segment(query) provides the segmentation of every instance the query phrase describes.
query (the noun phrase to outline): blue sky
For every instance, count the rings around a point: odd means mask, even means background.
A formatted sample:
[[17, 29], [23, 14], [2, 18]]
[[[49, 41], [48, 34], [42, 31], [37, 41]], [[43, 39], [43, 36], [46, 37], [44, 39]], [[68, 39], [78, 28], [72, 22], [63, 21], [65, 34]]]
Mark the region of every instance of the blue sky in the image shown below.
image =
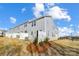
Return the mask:
[[[60, 30], [62, 29], [62, 31], [59, 32], [68, 32], [67, 34], [73, 33], [72, 32], [75, 33], [77, 33], [78, 32], [79, 34], [78, 30], [79, 32], [79, 4], [75, 3], [57, 3], [59, 4], [55, 3], [57, 4], [53, 3], [49, 4], [50, 3], [40, 4], [37, 5], [33, 3], [22, 3], [24, 4], [20, 3], [1, 3], [0, 6], [0, 28], [3, 29], [8, 29], [16, 26], [17, 25], [22, 23], [28, 20], [35, 18], [37, 18], [44, 15], [45, 12], [47, 12], [47, 14], [54, 16], [54, 20], [55, 19], [56, 26], [57, 25]], [[57, 13], [53, 12], [54, 10], [55, 12], [57, 8], [58, 10], [57, 11], [61, 11], [59, 12], [63, 15], [57, 17], [57, 16], [56, 14], [55, 16], [53, 15]], [[71, 31], [70, 33], [68, 31]], [[52, 12], [51, 14], [49, 13]]]
[[[33, 18], [32, 11], [32, 7], [35, 5], [31, 4], [0, 4], [0, 28], [10, 28], [17, 25], [18, 24], [19, 24], [29, 19], [32, 19]], [[16, 18], [16, 22], [15, 23], [11, 23], [10, 21], [10, 17], [12, 17]], [[22, 12], [22, 8], [26, 8], [26, 11]]]

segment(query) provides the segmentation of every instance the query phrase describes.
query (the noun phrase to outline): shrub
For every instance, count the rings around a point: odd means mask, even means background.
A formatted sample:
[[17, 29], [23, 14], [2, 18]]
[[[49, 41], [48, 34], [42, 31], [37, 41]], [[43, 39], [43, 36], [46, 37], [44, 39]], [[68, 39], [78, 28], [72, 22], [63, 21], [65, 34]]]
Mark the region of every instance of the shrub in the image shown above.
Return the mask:
[[38, 38], [37, 36], [34, 40], [33, 44], [36, 44], [34, 45], [38, 44]]
[[47, 36], [44, 41], [46, 44], [48, 42], [49, 38]]
[[39, 45], [42, 46], [43, 44], [42, 40], [40, 43], [39, 41]]

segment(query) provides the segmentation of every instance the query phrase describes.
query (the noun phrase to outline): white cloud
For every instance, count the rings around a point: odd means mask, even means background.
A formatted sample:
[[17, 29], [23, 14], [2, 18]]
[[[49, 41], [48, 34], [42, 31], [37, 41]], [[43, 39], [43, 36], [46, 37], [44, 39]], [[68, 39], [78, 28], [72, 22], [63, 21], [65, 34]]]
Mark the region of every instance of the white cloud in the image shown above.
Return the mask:
[[10, 22], [14, 24], [15, 22], [16, 24], [16, 18], [12, 17], [10, 17]]
[[44, 4], [42, 3], [36, 3], [35, 5], [35, 9], [39, 11], [44, 11]]
[[70, 27], [75, 26], [72, 24], [70, 24]]
[[[42, 3], [36, 3], [34, 8], [33, 6], [33, 12], [35, 13], [33, 13], [36, 18], [37, 18], [44, 15], [44, 14], [52, 16], [53, 19], [58, 20], [65, 20], [69, 22], [71, 19], [70, 15], [69, 15], [67, 10], [59, 7], [60, 6], [55, 6], [57, 5], [53, 3], [49, 4], [51, 3], [45, 3], [48, 5], [46, 5]], [[62, 27], [59, 27], [59, 36], [62, 36], [69, 35], [75, 31], [71, 28], [65, 27], [60, 28]], [[47, 8], [44, 7], [47, 6]], [[43, 14], [40, 13], [43, 12]], [[71, 24], [70, 26], [72, 26]]]
[[26, 8], [22, 8], [21, 11], [22, 13], [26, 11]]
[[[57, 7], [55, 3], [45, 3], [47, 4], [40, 3], [36, 3], [35, 6], [34, 8], [33, 6], [34, 16], [37, 18], [44, 15], [44, 14], [49, 15], [51, 15], [53, 19], [62, 20], [63, 19], [68, 21], [72, 20], [71, 19], [70, 15], [69, 15], [67, 10], [59, 7], [58, 5]], [[45, 8], [45, 4], [47, 7], [48, 8]], [[43, 12], [43, 14], [40, 13]]]
[[42, 16], [40, 12], [36, 11], [35, 10], [34, 14], [36, 18], [41, 17]]
[[37, 3], [36, 3], [34, 8], [33, 6], [34, 15], [37, 19], [39, 17], [43, 15], [40, 13], [44, 11], [44, 4], [42, 3]]
[[77, 27], [79, 28], [79, 24]]
[[67, 36], [71, 35], [74, 31], [72, 28], [66, 27], [61, 27], [57, 28], [59, 29], [59, 36]]
[[51, 7], [55, 5], [55, 3], [48, 3], [48, 6], [52, 6]]
[[8, 30], [8, 28], [4, 28], [0, 27], [0, 30]]
[[79, 36], [79, 28], [75, 33], [74, 35], [77, 36]]
[[51, 8], [50, 8], [48, 12], [47, 10], [47, 14], [52, 16], [53, 19], [59, 19], [59, 20], [63, 19], [68, 21], [72, 20], [71, 19], [70, 15], [68, 15], [68, 11], [64, 9], [59, 7], [60, 6], [55, 6]]
[[47, 8], [50, 8], [56, 5], [55, 3], [46, 3]]

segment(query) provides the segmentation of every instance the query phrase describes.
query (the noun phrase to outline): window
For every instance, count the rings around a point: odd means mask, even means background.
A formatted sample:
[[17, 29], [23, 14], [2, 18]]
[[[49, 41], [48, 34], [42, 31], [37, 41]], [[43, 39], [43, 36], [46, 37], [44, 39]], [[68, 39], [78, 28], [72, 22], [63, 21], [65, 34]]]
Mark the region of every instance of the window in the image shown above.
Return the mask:
[[23, 33], [23, 31], [20, 32]]
[[33, 21], [32, 23], [32, 28], [33, 26]]
[[42, 31], [41, 29], [40, 31]]
[[27, 27], [27, 23], [26, 24], [25, 22], [24, 27]]
[[27, 33], [27, 31], [24, 32]]
[[55, 36], [53, 32], [52, 35], [53, 38]]
[[36, 26], [36, 21], [33, 21], [32, 24], [32, 26]]
[[36, 21], [34, 21], [34, 26], [36, 26]]
[[31, 35], [33, 35], [33, 31], [32, 30]]

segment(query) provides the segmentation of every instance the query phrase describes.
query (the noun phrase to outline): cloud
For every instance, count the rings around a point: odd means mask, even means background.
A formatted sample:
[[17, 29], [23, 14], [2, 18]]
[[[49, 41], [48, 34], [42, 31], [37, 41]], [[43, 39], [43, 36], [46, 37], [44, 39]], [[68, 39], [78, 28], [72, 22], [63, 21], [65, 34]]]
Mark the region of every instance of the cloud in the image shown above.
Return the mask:
[[10, 22], [14, 24], [16, 23], [16, 18], [12, 17], [10, 17]]
[[36, 11], [34, 12], [34, 16], [37, 18], [42, 16], [40, 12]]
[[0, 30], [8, 30], [8, 28], [4, 28], [0, 27]]
[[36, 3], [35, 5], [35, 9], [41, 12], [42, 11], [44, 11], [44, 4], [42, 3]]
[[[37, 3], [36, 3], [34, 8], [33, 6], [33, 12], [35, 13], [33, 13], [36, 18], [37, 18], [44, 15], [48, 15], [52, 16], [53, 19], [58, 20], [65, 20], [70, 21], [71, 19], [70, 15], [69, 15], [67, 10], [59, 7], [58, 5], [57, 7], [55, 3], [45, 3], [47, 4], [41, 3]], [[47, 6], [47, 8], [44, 7]], [[40, 13], [43, 12], [43, 14]]]
[[26, 8], [22, 8], [21, 11], [22, 13], [26, 11]]
[[37, 18], [42, 16], [41, 12], [44, 12], [44, 4], [42, 3], [36, 3], [34, 8], [33, 6], [34, 17], [35, 16]]
[[78, 31], [73, 35], [75, 36], [79, 36], [79, 31]]
[[72, 34], [73, 32], [74, 34], [74, 30], [72, 28], [66, 27], [60, 27], [58, 28], [59, 32], [59, 37], [62, 36], [68, 36]]
[[77, 27], [79, 28], [79, 24]]
[[50, 8], [48, 12], [47, 10], [47, 14], [52, 16], [53, 19], [59, 19], [59, 20], [63, 19], [68, 21], [72, 20], [71, 19], [70, 15], [68, 15], [68, 11], [64, 9], [59, 7], [60, 6], [55, 6], [51, 8]]
[[[45, 3], [47, 4], [41, 3], [36, 3], [34, 7], [33, 8], [33, 13], [36, 18], [46, 15], [48, 15], [53, 16], [51, 17], [55, 20], [65, 20], [69, 22], [70, 20], [71, 22], [71, 16], [69, 14], [68, 10], [66, 9], [61, 8], [60, 6], [56, 6], [56, 4], [54, 3]], [[58, 27], [59, 31], [59, 36], [62, 36], [69, 35], [75, 31], [71, 28], [65, 27]], [[69, 26], [72, 27], [72, 25]], [[45, 8], [46, 7], [48, 8]], [[41, 12], [42, 12], [42, 13], [41, 14]]]
[[72, 24], [70, 24], [70, 27], [75, 26]]
[[79, 25], [74, 27], [77, 27], [75, 28], [74, 29], [74, 36], [79, 36]]
[[46, 3], [45, 6], [46, 4], [47, 8], [50, 8], [56, 5], [56, 3]]

